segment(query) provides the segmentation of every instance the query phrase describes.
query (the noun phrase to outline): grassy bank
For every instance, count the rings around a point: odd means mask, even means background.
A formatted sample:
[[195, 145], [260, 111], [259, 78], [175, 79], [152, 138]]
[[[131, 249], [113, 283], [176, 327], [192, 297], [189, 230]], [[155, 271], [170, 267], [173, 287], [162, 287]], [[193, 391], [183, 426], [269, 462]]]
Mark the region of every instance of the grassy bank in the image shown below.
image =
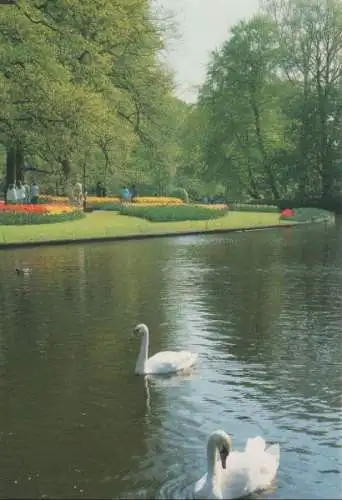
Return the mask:
[[0, 244], [7, 244], [31, 242], [85, 239], [100, 238], [106, 237], [110, 238], [122, 236], [145, 235], [163, 233], [179, 233], [193, 231], [234, 229], [235, 228], [248, 228], [262, 226], [282, 225], [289, 221], [279, 222], [279, 214], [271, 213], [258, 213], [232, 212], [220, 218], [211, 220], [166, 222], [152, 222], [139, 218], [125, 216], [109, 212], [94, 212], [88, 214], [82, 219], [74, 221], [45, 225], [29, 226], [0, 226]]

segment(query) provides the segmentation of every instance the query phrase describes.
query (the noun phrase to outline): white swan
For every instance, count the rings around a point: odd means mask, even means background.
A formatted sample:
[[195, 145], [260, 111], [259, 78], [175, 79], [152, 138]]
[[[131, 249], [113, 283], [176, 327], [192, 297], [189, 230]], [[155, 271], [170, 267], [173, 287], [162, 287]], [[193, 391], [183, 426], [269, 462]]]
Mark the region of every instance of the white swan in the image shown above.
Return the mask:
[[194, 494], [194, 498], [219, 499], [234, 499], [243, 497], [255, 491], [266, 489], [275, 477], [279, 465], [280, 449], [279, 444], [274, 444], [266, 448], [266, 442], [262, 437], [248, 438], [244, 451], [231, 451], [232, 445], [231, 437], [221, 430], [212, 433], [208, 439], [207, 448], [207, 473], [195, 483]]
[[16, 270], [16, 274], [19, 275], [26, 275], [26, 276], [30, 274], [31, 274], [31, 268], [27, 267], [18, 268], [17, 266]]
[[186, 351], [165, 351], [157, 353], [148, 359], [149, 335], [149, 329], [145, 324], [141, 323], [134, 328], [134, 333], [142, 335], [140, 351], [134, 372], [141, 375], [154, 374], [164, 374], [173, 373], [186, 370], [193, 366], [197, 359], [197, 354]]

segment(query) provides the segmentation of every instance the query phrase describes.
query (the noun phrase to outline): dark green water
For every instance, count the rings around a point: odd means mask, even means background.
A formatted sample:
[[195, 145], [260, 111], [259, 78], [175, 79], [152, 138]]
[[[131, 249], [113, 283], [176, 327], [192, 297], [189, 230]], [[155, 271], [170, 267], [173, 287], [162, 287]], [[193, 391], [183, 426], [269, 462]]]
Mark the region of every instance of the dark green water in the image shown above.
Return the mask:
[[[209, 432], [222, 428], [233, 435], [233, 446], [241, 449], [248, 437], [260, 434], [271, 442], [278, 441], [281, 446], [281, 459], [275, 488], [259, 494], [254, 498], [341, 498], [342, 443], [341, 434], [342, 229], [339, 220], [335, 228], [317, 227], [213, 236], [193, 237], [0, 252], [0, 496], [8, 498], [191, 498], [192, 485], [206, 470], [205, 446]], [[199, 353], [200, 364], [190, 376], [146, 381], [132, 374], [140, 345], [131, 336], [132, 327], [143, 320], [151, 329], [150, 353], [169, 348], [188, 348]], [[17, 276], [14, 270], [19, 264], [33, 267], [32, 276]]]

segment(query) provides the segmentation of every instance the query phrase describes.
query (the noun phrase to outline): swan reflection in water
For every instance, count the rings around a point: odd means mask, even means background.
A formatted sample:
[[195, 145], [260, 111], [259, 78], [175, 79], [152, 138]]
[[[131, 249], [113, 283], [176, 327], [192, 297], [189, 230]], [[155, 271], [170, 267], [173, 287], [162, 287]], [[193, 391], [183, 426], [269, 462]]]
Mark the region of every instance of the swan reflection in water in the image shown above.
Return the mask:
[[195, 368], [191, 367], [181, 372], [169, 373], [154, 375], [156, 374], [149, 374], [143, 376], [145, 401], [146, 405], [147, 415], [151, 415], [151, 385], [156, 385], [165, 387], [169, 387], [178, 385], [188, 379], [192, 374]]

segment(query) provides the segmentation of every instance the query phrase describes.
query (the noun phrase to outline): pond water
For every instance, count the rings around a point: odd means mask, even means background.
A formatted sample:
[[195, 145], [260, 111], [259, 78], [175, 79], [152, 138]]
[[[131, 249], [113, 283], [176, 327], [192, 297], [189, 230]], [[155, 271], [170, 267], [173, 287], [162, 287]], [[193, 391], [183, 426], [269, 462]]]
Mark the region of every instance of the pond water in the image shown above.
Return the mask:
[[[0, 497], [8, 498], [191, 498], [193, 483], [206, 471], [206, 439], [213, 430], [222, 428], [232, 435], [234, 448], [241, 449], [248, 437], [262, 435], [270, 442], [279, 442], [281, 447], [280, 466], [275, 483], [270, 490], [256, 494], [252, 498], [338, 499], [342, 497], [341, 478], [342, 456], [341, 430], [342, 230], [340, 220], [336, 225], [231, 234], [6, 251], [0, 251]], [[184, 348], [199, 352], [199, 364], [190, 375], [146, 380], [133, 374], [140, 343], [130, 335], [137, 322], [146, 322], [151, 328], [150, 351]], [[16, 276], [15, 268], [21, 265], [32, 266], [31, 276]]]

